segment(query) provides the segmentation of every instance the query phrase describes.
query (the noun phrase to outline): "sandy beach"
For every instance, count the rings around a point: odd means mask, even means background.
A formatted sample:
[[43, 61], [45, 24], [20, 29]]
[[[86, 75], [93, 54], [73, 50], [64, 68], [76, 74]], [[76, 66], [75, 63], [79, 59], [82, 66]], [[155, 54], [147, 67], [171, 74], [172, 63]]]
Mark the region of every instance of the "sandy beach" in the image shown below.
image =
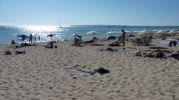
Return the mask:
[[[59, 42], [56, 44], [59, 48], [51, 49], [47, 49], [43, 47], [46, 43], [38, 43], [37, 46], [18, 48], [20, 49], [10, 49], [9, 46], [11, 45], [7, 45], [0, 44], [0, 51], [1, 52], [0, 59], [0, 100], [179, 100], [179, 61], [173, 58], [161, 59], [154, 58], [150, 58], [136, 57], [135, 54], [138, 50], [146, 49], [149, 47], [139, 46], [131, 46], [131, 43], [127, 43], [125, 52], [121, 47], [114, 48], [118, 51], [113, 52], [107, 51], [100, 51], [108, 47], [107, 45], [113, 41], [98, 42], [103, 45], [105, 46], [97, 46], [85, 45], [82, 47], [71, 46], [73, 42], [69, 41], [65, 41], [63, 42]], [[103, 75], [101, 75], [98, 73], [92, 74], [81, 72], [75, 68], [86, 71], [92, 71], [101, 67], [109, 70], [111, 72]], [[2, 52], [6, 50], [11, 50], [12, 52], [16, 50], [25, 50], [27, 54], [15, 55], [2, 55]], [[156, 39], [152, 44], [159, 45], [159, 39]], [[179, 46], [173, 48], [168, 49], [179, 50]]]

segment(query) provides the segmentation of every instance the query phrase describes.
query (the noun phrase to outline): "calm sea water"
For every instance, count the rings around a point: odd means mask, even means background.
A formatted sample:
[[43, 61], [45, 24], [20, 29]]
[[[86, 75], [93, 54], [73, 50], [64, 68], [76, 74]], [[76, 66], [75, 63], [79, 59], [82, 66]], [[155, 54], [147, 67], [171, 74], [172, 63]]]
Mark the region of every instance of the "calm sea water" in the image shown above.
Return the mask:
[[[93, 37], [90, 35], [85, 34], [90, 31], [95, 31], [99, 33], [99, 34], [95, 35], [99, 38], [105, 38], [109, 35], [105, 33], [111, 31], [116, 31], [120, 32], [122, 28], [123, 29], [127, 31], [131, 31], [131, 34], [133, 31], [134, 35], [136, 31], [149, 30], [178, 30], [179, 28], [179, 26], [127, 26], [113, 25], [107, 26], [109, 25], [75, 25], [77, 26], [65, 27], [51, 26], [22, 26], [18, 27], [10, 26], [0, 26], [0, 43], [10, 43], [11, 40], [14, 40], [20, 42], [20, 38], [16, 36], [23, 34], [24, 35], [34, 34], [32, 35], [35, 37], [37, 37], [37, 42], [45, 42], [50, 41], [51, 38], [46, 36], [50, 34], [55, 34], [53, 38], [55, 40], [63, 41], [64, 40], [72, 40], [73, 38], [73, 34], [75, 34], [77, 33], [83, 36], [83, 39], [90, 39]], [[40, 40], [38, 40], [38, 37], [40, 37]]]

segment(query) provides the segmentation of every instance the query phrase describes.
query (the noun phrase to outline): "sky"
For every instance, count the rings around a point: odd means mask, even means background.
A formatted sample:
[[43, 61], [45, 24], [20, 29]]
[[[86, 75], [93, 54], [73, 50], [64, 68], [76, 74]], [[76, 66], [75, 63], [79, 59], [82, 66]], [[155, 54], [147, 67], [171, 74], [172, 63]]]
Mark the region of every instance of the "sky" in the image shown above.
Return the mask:
[[178, 8], [179, 0], [0, 0], [0, 25], [9, 25], [22, 26], [45, 25], [49, 26], [52, 25], [60, 25], [64, 26], [77, 25], [168, 25], [179, 26], [179, 13]]

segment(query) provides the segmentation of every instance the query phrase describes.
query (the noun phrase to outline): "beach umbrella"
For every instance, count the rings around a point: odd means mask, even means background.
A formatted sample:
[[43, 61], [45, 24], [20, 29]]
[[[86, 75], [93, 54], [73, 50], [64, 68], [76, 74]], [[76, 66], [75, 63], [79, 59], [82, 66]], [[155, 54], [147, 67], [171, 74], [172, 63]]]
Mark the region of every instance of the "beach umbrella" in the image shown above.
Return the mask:
[[82, 36], [77, 33], [75, 34], [71, 34], [75, 37], [82, 38]]
[[177, 31], [173, 30], [172, 30], [171, 30], [167, 33], [172, 36], [173, 39], [174, 35], [176, 35], [177, 33]]
[[152, 31], [144, 30], [142, 31], [141, 31], [137, 34], [140, 36], [152, 36], [153, 34], [153, 32]]
[[[110, 31], [106, 33], [110, 36], [106, 38], [109, 40], [112, 40], [117, 38], [115, 37], [120, 34], [120, 32], [114, 31]], [[112, 36], [115, 35], [116, 35], [116, 36]]]
[[162, 34], [165, 33], [166, 35], [167, 31], [165, 30], [160, 30], [155, 33], [157, 33], [161, 34], [160, 33]]
[[147, 33], [147, 31], [145, 30], [141, 30], [143, 31], [139, 31], [137, 35], [143, 35]]
[[133, 37], [139, 32], [137, 31], [126, 31], [127, 35], [125, 36], [129, 37]]
[[29, 39], [29, 36], [22, 34], [21, 35], [17, 35], [18, 38], [19, 36], [20, 40], [25, 41], [28, 37]]
[[111, 31], [106, 33], [112, 36], [112, 34], [119, 34], [120, 32], [115, 31]]
[[47, 37], [52, 37], [56, 34], [48, 34]]
[[160, 37], [164, 37], [162, 36], [167, 35], [167, 31], [163, 30], [158, 30], [160, 31], [155, 32], [155, 36]]
[[96, 38], [96, 34], [98, 34], [98, 32], [94, 31], [89, 31], [91, 32], [87, 32], [86, 34], [91, 35], [93, 36], [93, 40], [94, 40], [98, 39]]
[[51, 38], [52, 41], [52, 38], [56, 35], [54, 34], [49, 34], [46, 36]]
[[89, 31], [91, 32], [87, 32], [86, 34], [91, 35], [93, 35], [94, 39], [97, 33], [98, 35], [98, 32], [94, 31]]
[[77, 33], [75, 34], [71, 34], [74, 36], [81, 36]]
[[95, 35], [99, 32], [93, 31], [89, 31], [91, 32], [87, 32], [87, 34], [94, 35]]

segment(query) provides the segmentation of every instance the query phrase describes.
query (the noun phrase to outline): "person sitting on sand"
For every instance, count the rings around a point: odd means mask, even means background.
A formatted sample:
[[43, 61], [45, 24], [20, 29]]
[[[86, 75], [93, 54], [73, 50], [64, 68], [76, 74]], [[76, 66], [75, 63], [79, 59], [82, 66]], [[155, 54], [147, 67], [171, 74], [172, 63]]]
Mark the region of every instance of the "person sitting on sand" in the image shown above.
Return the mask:
[[3, 54], [8, 55], [12, 55], [12, 52], [8, 51], [4, 51], [6, 52]]
[[44, 47], [47, 48], [53, 49], [54, 46], [52, 41], [51, 41]]
[[177, 44], [177, 42], [175, 41], [170, 41], [168, 46], [170, 47], [174, 46], [174, 48]]
[[74, 44], [76, 45], [80, 45], [82, 42], [82, 36], [81, 36], [77, 34], [76, 34], [74, 38]]
[[16, 48], [16, 44], [14, 40], [11, 41], [11, 46], [12, 48]]
[[136, 53], [136, 56], [148, 57], [157, 58], [166, 58], [166, 54], [162, 51], [158, 49], [159, 50], [152, 51], [148, 51], [142, 52], [140, 51]]
[[93, 37], [93, 39], [95, 42], [98, 38], [97, 37]]
[[164, 53], [164, 52], [161, 51], [161, 50], [157, 50], [153, 52], [154, 57], [157, 58], [165, 58], [166, 57]]
[[144, 55], [144, 56], [149, 57], [162, 58], [166, 58], [165, 54], [163, 54], [165, 53], [159, 50], [155, 50], [157, 51], [153, 51], [149, 53]]
[[21, 43], [20, 46], [21, 47], [34, 46], [36, 45], [34, 44], [29, 44], [25, 42], [26, 43]]

